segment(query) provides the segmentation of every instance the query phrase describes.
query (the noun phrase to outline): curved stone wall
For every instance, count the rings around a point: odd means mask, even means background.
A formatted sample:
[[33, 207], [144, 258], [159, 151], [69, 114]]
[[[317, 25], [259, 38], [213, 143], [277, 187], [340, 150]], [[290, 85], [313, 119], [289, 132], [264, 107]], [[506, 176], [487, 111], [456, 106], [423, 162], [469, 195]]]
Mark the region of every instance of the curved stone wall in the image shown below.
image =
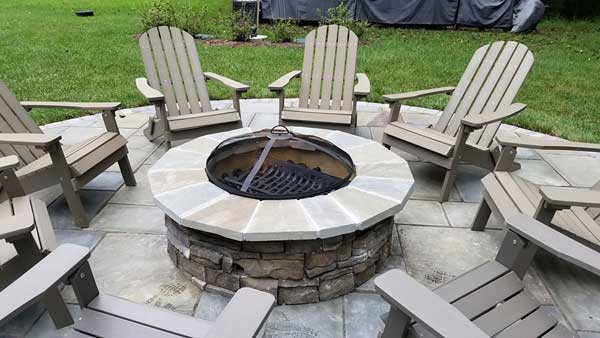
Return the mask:
[[182, 226], [166, 216], [168, 248], [171, 259], [181, 269], [192, 276], [211, 285], [233, 291], [246, 286], [269, 292], [277, 298], [279, 304], [296, 304], [309, 303], [332, 299], [349, 293], [372, 277], [390, 254], [393, 223], [393, 217], [388, 218], [365, 230], [326, 239], [257, 242], [237, 241]]

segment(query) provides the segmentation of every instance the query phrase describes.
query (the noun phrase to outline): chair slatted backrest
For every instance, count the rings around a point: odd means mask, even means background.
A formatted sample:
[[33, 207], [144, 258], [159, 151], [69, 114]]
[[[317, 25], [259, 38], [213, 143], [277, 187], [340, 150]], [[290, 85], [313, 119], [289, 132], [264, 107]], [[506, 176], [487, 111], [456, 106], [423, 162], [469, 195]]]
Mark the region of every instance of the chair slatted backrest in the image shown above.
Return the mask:
[[302, 108], [351, 111], [353, 107], [356, 66], [356, 60], [358, 41], [356, 34], [345, 27], [336, 25], [326, 25], [312, 31], [306, 36], [301, 83], [299, 106]]
[[148, 81], [151, 87], [163, 93], [169, 116], [212, 111], [205, 78], [200, 63], [194, 39], [189, 33], [174, 27], [161, 26], [156, 28], [152, 28], [143, 34], [139, 39], [139, 44]]
[[[484, 46], [478, 49], [473, 56], [439, 120], [433, 128], [454, 137], [458, 133], [462, 119], [466, 116], [493, 112], [500, 107], [512, 104], [521, 86], [533, 65], [534, 61], [533, 55], [527, 46], [513, 41], [499, 41]], [[485, 147], [489, 147], [502, 122], [496, 122], [472, 133], [469, 138], [469, 142]]]
[[[39, 127], [5, 84], [4, 82], [0, 80], [0, 133], [43, 133]], [[37, 159], [46, 153], [42, 150], [32, 146], [14, 145], [9, 145], [5, 144], [0, 146], [0, 156], [4, 156], [15, 155], [19, 157], [22, 165], [28, 164]]]

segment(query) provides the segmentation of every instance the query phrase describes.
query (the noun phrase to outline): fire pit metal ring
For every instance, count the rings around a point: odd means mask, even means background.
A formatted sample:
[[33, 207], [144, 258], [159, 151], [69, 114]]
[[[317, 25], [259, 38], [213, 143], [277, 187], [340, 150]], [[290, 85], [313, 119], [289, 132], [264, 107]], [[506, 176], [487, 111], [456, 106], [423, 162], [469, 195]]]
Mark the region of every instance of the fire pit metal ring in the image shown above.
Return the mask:
[[[355, 174], [355, 168], [351, 157], [336, 145], [324, 139], [310, 135], [295, 134], [282, 125], [273, 128], [231, 137], [218, 144], [208, 157], [206, 164], [206, 172], [210, 181], [227, 192], [246, 197], [267, 200], [300, 199], [325, 194], [338, 189], [348, 184]], [[325, 163], [325, 170], [321, 169]]]

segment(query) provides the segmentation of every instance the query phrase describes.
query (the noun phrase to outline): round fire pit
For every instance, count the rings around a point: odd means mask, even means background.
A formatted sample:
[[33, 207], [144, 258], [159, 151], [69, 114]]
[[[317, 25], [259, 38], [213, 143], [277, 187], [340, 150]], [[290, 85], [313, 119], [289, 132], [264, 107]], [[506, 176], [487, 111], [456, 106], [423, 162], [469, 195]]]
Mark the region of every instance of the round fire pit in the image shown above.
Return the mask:
[[331, 299], [350, 292], [373, 276], [390, 254], [394, 215], [402, 209], [412, 189], [414, 181], [407, 163], [401, 158], [374, 141], [338, 131], [299, 127], [287, 129], [278, 127], [271, 130], [253, 131], [247, 128], [201, 137], [168, 151], [149, 171], [148, 176], [155, 202], [166, 214], [168, 249], [171, 259], [182, 270], [209, 285], [234, 291], [241, 287], [247, 286], [273, 293], [280, 304], [299, 304]]
[[347, 185], [355, 174], [355, 168], [350, 156], [334, 144], [316, 136], [291, 133], [285, 126], [277, 126], [270, 129], [231, 137], [218, 144], [208, 157], [206, 164], [206, 171], [210, 181], [227, 192], [241, 196], [263, 200], [299, 199], [328, 193]]

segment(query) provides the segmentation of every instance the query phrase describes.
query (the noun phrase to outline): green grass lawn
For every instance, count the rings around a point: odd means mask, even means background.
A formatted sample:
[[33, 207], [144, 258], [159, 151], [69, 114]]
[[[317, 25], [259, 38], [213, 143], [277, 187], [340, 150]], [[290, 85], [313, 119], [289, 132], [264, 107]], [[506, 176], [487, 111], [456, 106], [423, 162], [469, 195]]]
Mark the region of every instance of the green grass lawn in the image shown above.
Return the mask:
[[[367, 73], [373, 85], [369, 101], [382, 102], [382, 94], [456, 84], [474, 50], [482, 44], [500, 39], [513, 39], [527, 44], [535, 54], [536, 63], [517, 100], [528, 104], [529, 108], [509, 123], [577, 141], [600, 142], [600, 22], [545, 20], [536, 34], [514, 35], [508, 33], [414, 29], [377, 29], [368, 43], [359, 48], [358, 71]], [[139, 0], [6, 0], [0, 2], [0, 76], [21, 100], [119, 100], [129, 107], [147, 104], [135, 89], [134, 78], [145, 75], [135, 36], [143, 30], [137, 14], [143, 3]], [[266, 85], [286, 72], [301, 68], [303, 48], [244, 45], [240, 46], [209, 46], [198, 44], [198, 50], [205, 70], [219, 73], [250, 85], [251, 89], [245, 97], [271, 97]], [[53, 110], [33, 112], [35, 119], [41, 124], [77, 116], [82, 112]], [[226, 0], [203, 0], [212, 15], [227, 13], [231, 3]], [[442, 109], [447, 98], [438, 96], [407, 103]], [[228, 91], [211, 84], [212, 99], [228, 98]], [[75, 17], [74, 10], [93, 8], [97, 16], [84, 18]], [[297, 86], [293, 86], [289, 96], [297, 95]]]

